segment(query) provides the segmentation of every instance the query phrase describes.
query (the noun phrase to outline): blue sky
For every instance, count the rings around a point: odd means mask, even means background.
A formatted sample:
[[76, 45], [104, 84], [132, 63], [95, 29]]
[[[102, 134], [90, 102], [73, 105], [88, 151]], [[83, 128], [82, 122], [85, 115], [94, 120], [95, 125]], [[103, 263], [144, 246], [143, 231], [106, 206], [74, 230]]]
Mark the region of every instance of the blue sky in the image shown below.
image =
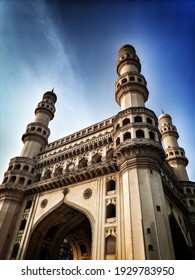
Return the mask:
[[7, 168], [10, 158], [20, 155], [23, 144], [20, 138], [26, 129], [26, 125], [34, 120], [34, 110], [37, 104], [42, 98], [43, 93], [54, 88], [58, 98], [55, 117], [50, 124], [51, 134], [49, 141], [53, 141], [118, 113], [120, 108], [115, 101], [114, 83], [117, 78], [116, 69], [116, 61], [119, 48], [124, 44], [128, 43], [134, 46], [141, 61], [143, 74], [147, 81], [150, 94], [146, 106], [155, 112], [158, 117], [162, 109], [171, 115], [180, 135], [179, 145], [184, 148], [189, 161], [188, 172], [191, 180], [195, 180], [195, 93], [195, 2], [190, 0], [148, 1], [113, 0], [97, 1], [22, 0], [0, 0], [0, 107], [0, 179]]

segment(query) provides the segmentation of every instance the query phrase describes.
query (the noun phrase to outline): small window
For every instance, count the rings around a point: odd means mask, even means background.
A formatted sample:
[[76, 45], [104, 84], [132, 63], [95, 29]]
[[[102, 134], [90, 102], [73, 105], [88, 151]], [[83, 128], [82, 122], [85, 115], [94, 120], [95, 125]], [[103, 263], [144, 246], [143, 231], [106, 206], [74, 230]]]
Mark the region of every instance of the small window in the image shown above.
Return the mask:
[[29, 166], [27, 165], [26, 164], [23, 168], [23, 170], [27, 172], [29, 170]]
[[25, 207], [26, 210], [31, 208], [32, 204], [32, 200], [28, 200]]
[[161, 207], [160, 206], [156, 206], [156, 210], [159, 212], [161, 212]]
[[134, 118], [134, 122], [142, 122], [142, 117], [140, 116], [135, 116]]
[[130, 81], [135, 81], [135, 77], [131, 76], [130, 79]]
[[23, 219], [20, 224], [19, 230], [22, 231], [25, 229], [26, 224], [27, 220], [25, 219]]
[[123, 79], [122, 80], [122, 84], [126, 83], [127, 81], [127, 79], [125, 78]]
[[21, 166], [20, 164], [16, 164], [14, 167], [14, 170], [20, 170]]
[[116, 129], [116, 131], [119, 130], [120, 126], [120, 124], [117, 124]]
[[149, 244], [148, 247], [149, 251], [153, 251], [153, 245]]
[[189, 202], [190, 206], [193, 207], [195, 206], [194, 200], [190, 199]]
[[152, 119], [148, 117], [146, 119], [147, 123], [152, 124]]
[[116, 184], [115, 180], [110, 180], [107, 182], [106, 189], [107, 192], [116, 190]]
[[39, 173], [37, 174], [36, 175], [34, 179], [34, 182], [39, 182], [41, 179], [41, 173]]
[[120, 139], [119, 136], [116, 140], [116, 145], [117, 147], [120, 143]]
[[3, 181], [3, 183], [6, 183], [8, 181], [8, 177], [5, 177]]
[[116, 254], [116, 238], [114, 236], [110, 235], [106, 237], [106, 255], [111, 255]]
[[138, 82], [142, 83], [142, 79], [138, 77]]
[[136, 133], [136, 138], [144, 138], [144, 131], [142, 130], [137, 130]]
[[131, 139], [131, 133], [130, 132], [126, 132], [125, 134], [124, 132], [123, 139], [125, 141], [129, 139]]
[[41, 128], [37, 128], [37, 132], [41, 132], [43, 130]]
[[12, 176], [10, 180], [11, 183], [15, 183], [16, 179], [16, 176]]
[[191, 190], [188, 188], [187, 187], [186, 192], [187, 194], [191, 194]]
[[24, 177], [20, 177], [18, 183], [22, 185], [24, 184], [25, 180], [25, 178]]
[[19, 243], [16, 243], [13, 248], [11, 256], [11, 259], [15, 259], [17, 256], [19, 248]]
[[122, 123], [123, 125], [124, 126], [130, 123], [130, 119], [129, 118], [125, 118]]
[[149, 135], [150, 139], [155, 140], [155, 133], [151, 131], [149, 131]]
[[14, 165], [10, 165], [8, 169], [8, 171], [12, 170], [13, 166]]
[[[92, 158], [92, 164], [100, 163], [102, 159], [102, 156], [101, 155], [97, 153], [98, 154], [95, 154]], [[87, 164], [86, 160], [85, 163], [86, 164]]]
[[89, 161], [85, 158], [83, 158], [79, 161], [78, 168], [83, 168], [87, 166], [88, 162]]
[[51, 173], [53, 173], [49, 170], [47, 170], [44, 175], [44, 179], [48, 179], [51, 178]]
[[107, 219], [111, 218], [115, 218], [116, 216], [116, 206], [114, 204], [110, 203], [106, 208], [106, 217]]
[[147, 234], [150, 234], [151, 233], [151, 229], [149, 228], [147, 228]]

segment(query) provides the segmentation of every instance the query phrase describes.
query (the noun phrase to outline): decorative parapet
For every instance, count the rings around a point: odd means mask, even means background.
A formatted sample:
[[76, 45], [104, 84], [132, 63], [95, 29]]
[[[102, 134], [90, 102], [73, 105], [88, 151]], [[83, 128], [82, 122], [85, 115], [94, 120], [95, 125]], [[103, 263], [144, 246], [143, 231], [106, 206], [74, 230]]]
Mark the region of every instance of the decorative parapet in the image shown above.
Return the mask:
[[27, 186], [25, 190], [25, 194], [30, 194], [47, 191], [53, 189], [64, 187], [74, 184], [93, 179], [94, 178], [112, 173], [113, 173], [119, 170], [118, 169], [116, 162], [114, 160], [110, 160], [110, 161], [98, 163], [93, 165], [84, 167], [85, 168], [75, 169], [70, 171], [64, 174], [62, 174], [53, 178], [51, 178], [34, 183], [29, 186]]

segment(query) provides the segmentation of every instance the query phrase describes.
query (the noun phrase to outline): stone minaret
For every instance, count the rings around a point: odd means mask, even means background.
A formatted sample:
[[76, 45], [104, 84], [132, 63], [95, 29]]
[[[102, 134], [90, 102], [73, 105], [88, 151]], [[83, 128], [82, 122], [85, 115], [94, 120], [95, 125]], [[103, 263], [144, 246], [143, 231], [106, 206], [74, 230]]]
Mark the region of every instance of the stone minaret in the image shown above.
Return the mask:
[[57, 99], [56, 94], [52, 91], [44, 93], [42, 101], [38, 105], [35, 111], [35, 121], [27, 125], [26, 131], [22, 137], [24, 145], [23, 149], [20, 156], [11, 159], [9, 165], [8, 170], [5, 172], [3, 182], [0, 188], [0, 209], [1, 213], [0, 222], [0, 240], [1, 238], [0, 247], [0, 259], [4, 259], [7, 251], [10, 245], [11, 238], [13, 234], [15, 228], [16, 222], [20, 212], [23, 200], [23, 193], [26, 186], [31, 184], [33, 180], [34, 174], [34, 169], [36, 161], [36, 158], [42, 147], [46, 145], [50, 132], [48, 127], [49, 121], [53, 119], [55, 110], [55, 103]]
[[115, 116], [114, 134], [115, 156], [117, 160], [121, 176], [121, 183], [120, 196], [121, 206], [119, 210], [121, 219], [121, 236], [120, 245], [122, 253], [122, 259], [174, 259], [174, 256], [169, 223], [167, 215], [166, 206], [161, 177], [161, 168], [164, 157], [164, 151], [160, 139], [160, 134], [158, 128], [158, 120], [154, 112], [145, 107], [145, 103], [148, 98], [147, 84], [144, 76], [140, 74], [141, 70], [141, 65], [134, 48], [130, 45], [124, 45], [119, 51], [117, 63], [117, 73], [119, 77], [116, 82], [116, 87], [115, 96], [117, 103], [121, 106], [121, 111]]
[[179, 138], [179, 136], [176, 128], [172, 123], [172, 119], [170, 115], [162, 113], [159, 118], [160, 131], [161, 133], [163, 142], [166, 155], [166, 159], [169, 164], [173, 169], [179, 181], [187, 181], [189, 180], [188, 175], [186, 169], [187, 163], [188, 165], [188, 160], [185, 155], [185, 152], [183, 148], [179, 147], [177, 139]]
[[133, 47], [129, 45], [124, 45], [119, 51], [118, 55], [117, 66], [117, 73], [119, 77], [116, 82], [116, 93], [115, 95], [117, 103], [121, 106], [121, 111], [130, 107], [144, 107], [146, 102], [148, 98], [148, 91], [146, 86], [147, 84], [144, 76], [140, 74], [141, 70], [141, 66], [140, 61]]

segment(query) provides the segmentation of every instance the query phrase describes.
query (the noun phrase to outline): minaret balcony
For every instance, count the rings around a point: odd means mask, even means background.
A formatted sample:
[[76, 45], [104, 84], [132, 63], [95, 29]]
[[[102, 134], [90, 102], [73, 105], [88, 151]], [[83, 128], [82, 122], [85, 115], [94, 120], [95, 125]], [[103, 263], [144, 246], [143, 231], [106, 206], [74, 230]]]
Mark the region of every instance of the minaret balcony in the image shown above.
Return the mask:
[[115, 98], [116, 102], [120, 105], [121, 104], [121, 100], [124, 95], [128, 93], [130, 94], [135, 93], [133, 94], [141, 95], [143, 98], [145, 103], [147, 101], [149, 93], [145, 85], [141, 83], [132, 81], [128, 81], [118, 86], [116, 91], [115, 94]]

